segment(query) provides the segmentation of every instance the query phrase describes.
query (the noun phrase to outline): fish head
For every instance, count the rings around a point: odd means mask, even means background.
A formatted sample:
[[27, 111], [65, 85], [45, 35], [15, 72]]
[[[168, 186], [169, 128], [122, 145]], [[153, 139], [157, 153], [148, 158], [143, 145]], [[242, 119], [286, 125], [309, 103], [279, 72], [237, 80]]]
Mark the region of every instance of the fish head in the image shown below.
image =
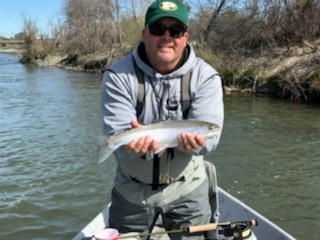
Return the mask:
[[206, 135], [206, 138], [210, 138], [209, 139], [214, 137], [218, 135], [220, 133], [221, 129], [220, 127], [214, 124], [210, 124], [208, 127], [208, 131]]

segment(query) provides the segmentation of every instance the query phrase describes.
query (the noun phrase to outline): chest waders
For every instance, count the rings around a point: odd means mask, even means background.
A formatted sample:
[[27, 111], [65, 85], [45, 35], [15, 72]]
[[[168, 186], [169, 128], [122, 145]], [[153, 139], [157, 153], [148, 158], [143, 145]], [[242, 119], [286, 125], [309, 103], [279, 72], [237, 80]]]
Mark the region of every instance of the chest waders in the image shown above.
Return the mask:
[[[212, 216], [210, 222], [214, 223], [214, 222], [218, 223], [219, 215], [219, 207], [217, 179], [216, 170], [214, 164], [208, 161], [204, 161], [206, 172], [208, 176], [209, 186], [209, 200], [211, 208]], [[180, 82], [181, 89], [181, 96], [180, 101], [182, 112], [183, 119], [187, 119], [189, 111], [191, 104], [191, 93], [190, 88], [191, 76], [191, 72], [182, 75]], [[134, 69], [138, 80], [138, 90], [136, 111], [137, 113], [137, 118], [142, 113], [143, 105], [144, 107], [145, 97], [144, 74], [142, 70], [138, 66], [133, 58]], [[153, 161], [153, 177], [152, 190], [157, 190], [159, 186], [163, 186], [165, 184], [159, 184], [160, 176], [160, 158], [158, 154], [154, 154]], [[214, 240], [217, 232], [207, 231], [204, 236], [206, 240]], [[167, 161], [170, 162], [174, 157], [174, 149], [170, 147], [167, 151]]]

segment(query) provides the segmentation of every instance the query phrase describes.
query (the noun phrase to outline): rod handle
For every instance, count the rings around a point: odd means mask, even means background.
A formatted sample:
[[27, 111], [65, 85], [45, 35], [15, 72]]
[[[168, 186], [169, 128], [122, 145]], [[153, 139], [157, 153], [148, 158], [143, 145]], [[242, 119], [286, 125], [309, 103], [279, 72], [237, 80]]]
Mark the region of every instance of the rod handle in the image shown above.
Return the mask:
[[218, 224], [212, 223], [211, 224], [207, 224], [195, 226], [189, 226], [188, 228], [188, 232], [191, 233], [201, 232], [212, 231], [216, 230], [218, 226]]

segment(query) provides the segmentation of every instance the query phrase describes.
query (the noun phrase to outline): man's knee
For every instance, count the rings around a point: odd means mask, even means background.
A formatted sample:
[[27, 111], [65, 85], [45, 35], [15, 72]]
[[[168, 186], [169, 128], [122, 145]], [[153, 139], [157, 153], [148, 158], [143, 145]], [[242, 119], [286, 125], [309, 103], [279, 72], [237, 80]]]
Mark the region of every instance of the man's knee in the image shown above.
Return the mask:
[[130, 202], [119, 193], [115, 190], [113, 190], [112, 197], [112, 203], [110, 209], [110, 214], [109, 218], [110, 226], [117, 229], [122, 233], [133, 232], [142, 232], [148, 230], [149, 226], [152, 222], [153, 212], [151, 208], [138, 205]]

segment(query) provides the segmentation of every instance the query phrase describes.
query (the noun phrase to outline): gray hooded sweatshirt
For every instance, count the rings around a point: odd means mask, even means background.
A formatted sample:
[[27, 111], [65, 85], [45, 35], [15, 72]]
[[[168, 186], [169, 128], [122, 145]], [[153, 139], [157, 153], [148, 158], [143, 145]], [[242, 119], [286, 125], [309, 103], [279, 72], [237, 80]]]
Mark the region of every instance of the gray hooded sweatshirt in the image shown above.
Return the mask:
[[[104, 74], [101, 90], [102, 113], [104, 134], [109, 135], [117, 133], [131, 128], [130, 121], [137, 120], [142, 124], [149, 124], [157, 121], [170, 119], [179, 120], [183, 119], [180, 101], [181, 95], [180, 84], [181, 86], [181, 77], [188, 72], [191, 72], [190, 90], [191, 96], [191, 104], [187, 119], [205, 121], [213, 123], [222, 128], [224, 119], [223, 100], [223, 95], [221, 79], [216, 70], [204, 61], [196, 56], [192, 46], [188, 45], [189, 50], [189, 54], [186, 60], [179, 68], [168, 74], [163, 75], [157, 72], [149, 65], [144, 62], [139, 55], [139, 46], [143, 43], [139, 43], [131, 53], [120, 59], [108, 68]], [[191, 176], [200, 165], [203, 169], [203, 156], [216, 148], [220, 138], [219, 137], [208, 140], [206, 147], [187, 153], [181, 152], [175, 148], [174, 153], [174, 158], [168, 160], [166, 154], [162, 154], [160, 162], [160, 175], [163, 173], [169, 173], [170, 177], [175, 180], [183, 179]], [[114, 152], [118, 165], [115, 185], [133, 180], [148, 184], [153, 184], [153, 161], [145, 159], [134, 153], [126, 153], [122, 146]], [[144, 74], [145, 90], [145, 99], [143, 108], [140, 116], [137, 116], [137, 111], [138, 81], [135, 70], [134, 61], [137, 67], [141, 69]], [[177, 103], [177, 107], [173, 110], [168, 110], [167, 105], [168, 101]]]

